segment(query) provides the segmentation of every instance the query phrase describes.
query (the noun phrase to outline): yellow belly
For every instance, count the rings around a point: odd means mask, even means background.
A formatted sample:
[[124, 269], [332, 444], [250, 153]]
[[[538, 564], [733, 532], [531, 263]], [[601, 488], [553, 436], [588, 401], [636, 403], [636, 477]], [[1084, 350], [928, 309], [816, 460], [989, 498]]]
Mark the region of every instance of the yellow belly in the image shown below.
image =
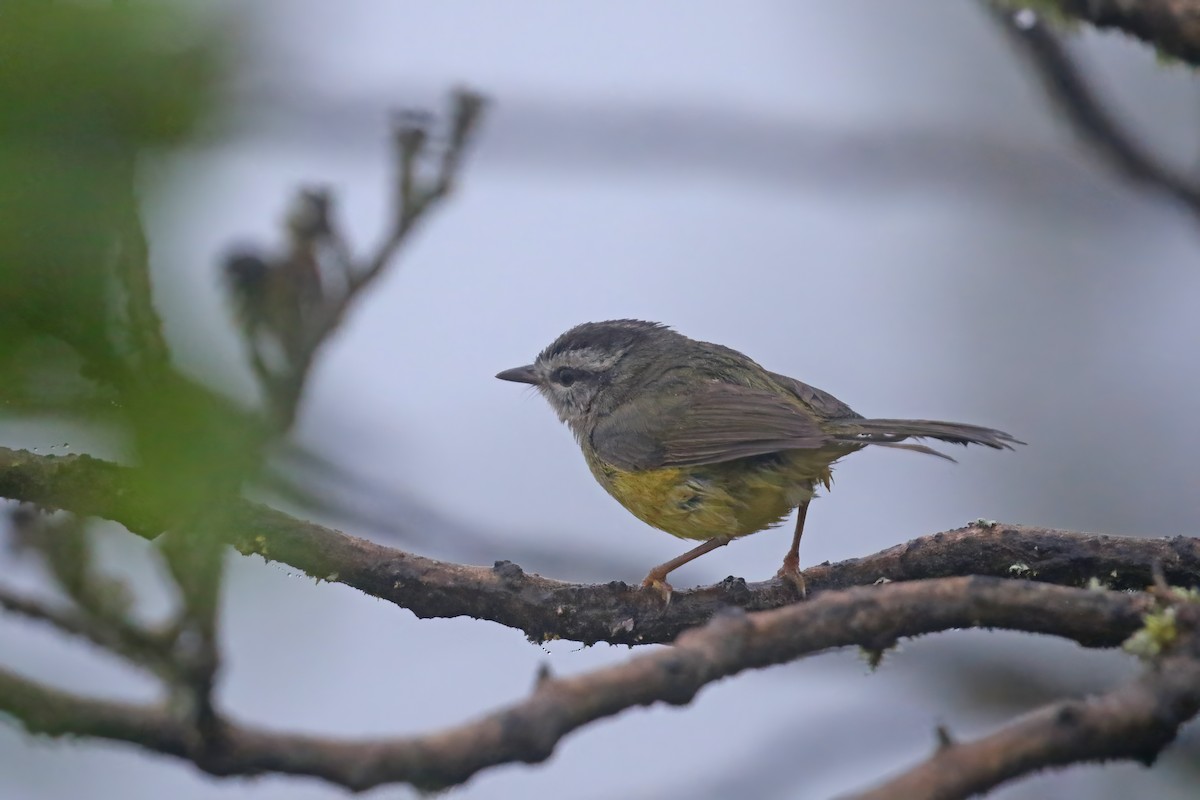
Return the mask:
[[587, 461], [598, 482], [631, 513], [648, 524], [682, 538], [703, 540], [722, 535], [742, 536], [779, 524], [799, 505], [812, 497], [817, 484], [829, 485], [831, 478], [830, 464], [847, 451], [836, 452], [812, 451], [789, 451], [766, 457], [757, 457], [695, 467], [667, 468], [633, 472], [620, 470], [587, 454]]

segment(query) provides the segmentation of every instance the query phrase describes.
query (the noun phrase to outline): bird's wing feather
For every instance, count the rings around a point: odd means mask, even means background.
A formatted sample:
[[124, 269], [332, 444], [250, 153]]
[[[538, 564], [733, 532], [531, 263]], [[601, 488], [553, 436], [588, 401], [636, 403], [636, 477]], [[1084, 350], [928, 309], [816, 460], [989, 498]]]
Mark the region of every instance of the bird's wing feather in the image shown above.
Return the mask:
[[790, 449], [816, 449], [833, 441], [801, 407], [774, 392], [720, 382], [711, 382], [692, 392], [634, 400], [620, 407], [597, 424], [591, 435], [592, 444], [601, 460], [623, 469], [640, 470], [672, 466], [692, 466], [717, 463]]
[[829, 393], [790, 377], [772, 372], [768, 372], [769, 376], [784, 388], [791, 392], [806, 405], [813, 409], [823, 419], [844, 419], [861, 418], [861, 415], [854, 411], [846, 404]]

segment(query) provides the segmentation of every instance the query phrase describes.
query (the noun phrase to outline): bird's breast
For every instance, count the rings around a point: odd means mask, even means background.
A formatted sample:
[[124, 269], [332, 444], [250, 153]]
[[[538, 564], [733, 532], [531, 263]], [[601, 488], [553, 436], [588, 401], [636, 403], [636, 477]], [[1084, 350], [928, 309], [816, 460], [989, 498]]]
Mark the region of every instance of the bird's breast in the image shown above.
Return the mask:
[[629, 511], [644, 522], [681, 538], [704, 540], [722, 535], [743, 536], [780, 523], [801, 503], [811, 498], [815, 484], [830, 482], [829, 460], [815, 463], [798, 450], [693, 467], [668, 467], [636, 471], [622, 470], [585, 451], [589, 467], [599, 483]]

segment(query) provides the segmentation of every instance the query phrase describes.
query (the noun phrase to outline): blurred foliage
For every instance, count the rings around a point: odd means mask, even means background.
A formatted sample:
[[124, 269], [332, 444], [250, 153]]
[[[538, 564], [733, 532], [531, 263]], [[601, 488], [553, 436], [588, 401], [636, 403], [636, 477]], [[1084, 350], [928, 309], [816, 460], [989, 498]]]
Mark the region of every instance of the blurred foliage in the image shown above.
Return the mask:
[[103, 410], [106, 424], [116, 423], [128, 444], [130, 456], [144, 467], [145, 501], [169, 510], [183, 527], [210, 513], [215, 493], [235, 491], [256, 466], [265, 437], [256, 419], [173, 369], [153, 300], [146, 244], [138, 210], [137, 169], [140, 154], [184, 144], [214, 123], [220, 112], [227, 57], [215, 27], [199, 25], [181, 6], [156, 3], [84, 3], [8, 0], [0, 5], [0, 305], [0, 417], [49, 412], [85, 417]]
[[187, 23], [163, 7], [140, 4], [115, 6], [18, 0], [0, 5], [0, 46], [4, 67], [0, 72], [0, 307], [4, 312], [3, 350], [8, 354], [21, 349], [32, 335], [43, 334], [61, 339], [81, 356], [92, 377], [113, 383], [127, 365], [135, 343], [121, 340], [111, 318], [134, 300], [118, 296], [125, 281], [115, 281], [117, 270], [143, 260], [145, 249], [137, 219], [134, 174], [136, 156], [143, 148], [185, 141], [215, 105], [218, 57], [210, 42], [179, 43]]

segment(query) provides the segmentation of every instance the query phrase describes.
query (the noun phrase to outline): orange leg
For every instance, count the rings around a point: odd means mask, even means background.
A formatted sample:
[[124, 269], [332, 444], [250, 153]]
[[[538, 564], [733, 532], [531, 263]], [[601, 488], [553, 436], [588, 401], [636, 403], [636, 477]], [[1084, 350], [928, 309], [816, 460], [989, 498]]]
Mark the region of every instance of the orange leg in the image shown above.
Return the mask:
[[669, 603], [672, 589], [666, 578], [669, 573], [691, 561], [711, 551], [726, 545], [731, 542], [733, 537], [726, 535], [722, 535], [709, 540], [679, 556], [653, 568], [642, 582], [642, 589], [654, 589], [663, 597], [664, 601]]
[[807, 596], [806, 588], [803, 576], [799, 569], [799, 548], [803, 532], [809, 501], [805, 501], [798, 507], [797, 518], [791, 546], [784, 558], [782, 566], [776, 576], [791, 582], [799, 591], [802, 597]]

